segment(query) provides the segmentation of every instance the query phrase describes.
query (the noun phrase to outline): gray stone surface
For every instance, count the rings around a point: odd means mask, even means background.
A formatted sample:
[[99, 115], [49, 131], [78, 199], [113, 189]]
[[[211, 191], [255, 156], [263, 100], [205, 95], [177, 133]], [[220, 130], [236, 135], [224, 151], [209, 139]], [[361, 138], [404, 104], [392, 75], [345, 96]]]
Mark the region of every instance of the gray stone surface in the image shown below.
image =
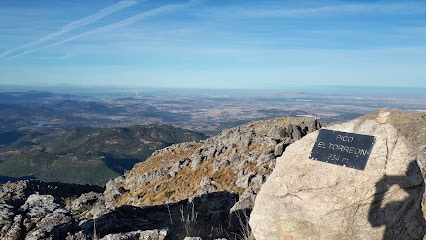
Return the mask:
[[217, 190], [215, 186], [213, 185], [212, 180], [212, 179], [208, 177], [204, 177], [201, 179], [200, 186], [200, 193], [202, 194], [206, 194], [211, 192], [215, 192]]
[[417, 150], [389, 123], [379, 124], [375, 121], [358, 119], [348, 122], [330, 126], [329, 129], [376, 136], [376, 141], [364, 171], [347, 168], [341, 166], [309, 159], [309, 156], [319, 132], [311, 133], [288, 147], [282, 157], [278, 158], [273, 172], [262, 187], [256, 198], [255, 205], [250, 217], [250, 223], [254, 236], [257, 240], [294, 239], [422, 239], [425, 233], [425, 222], [421, 208], [421, 203], [424, 192], [424, 179], [418, 165], [418, 157]]
[[56, 239], [64, 238], [67, 232], [72, 228], [73, 220], [69, 211], [58, 204], [54, 203], [54, 198], [50, 195], [31, 194], [27, 199], [23, 205], [14, 214], [15, 216], [11, 225], [4, 233], [4, 239], [19, 239], [25, 237], [25, 239], [31, 240], [47, 238]]
[[[93, 196], [99, 196], [100, 193], [95, 193], [90, 191], [99, 191], [103, 188], [93, 186], [58, 183], [49, 183], [36, 180], [23, 180], [25, 181], [11, 182], [0, 185], [0, 239], [12, 240], [19, 239], [65, 239], [79, 227], [73, 216], [74, 212], [80, 212], [83, 207], [94, 202]], [[66, 199], [72, 201], [67, 201], [70, 205], [69, 209], [65, 206]], [[77, 236], [71, 239], [86, 239], [83, 237]], [[87, 193], [80, 197], [81, 193]]]
[[154, 230], [138, 231], [126, 232], [128, 233], [109, 234], [100, 239], [101, 240], [164, 240], [167, 235], [168, 230], [167, 229], [163, 229], [159, 230], [160, 229], [156, 229]]

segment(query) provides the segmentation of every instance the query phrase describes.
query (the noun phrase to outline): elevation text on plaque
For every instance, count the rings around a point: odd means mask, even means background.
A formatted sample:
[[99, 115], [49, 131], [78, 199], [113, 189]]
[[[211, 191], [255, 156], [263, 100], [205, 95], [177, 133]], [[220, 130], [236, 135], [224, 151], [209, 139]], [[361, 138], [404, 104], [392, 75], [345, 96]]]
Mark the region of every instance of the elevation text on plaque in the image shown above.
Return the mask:
[[357, 169], [364, 170], [366, 164], [373, 145], [375, 140], [374, 136], [358, 134], [347, 132], [336, 131], [325, 129], [321, 129], [310, 155], [310, 159], [312, 159]]

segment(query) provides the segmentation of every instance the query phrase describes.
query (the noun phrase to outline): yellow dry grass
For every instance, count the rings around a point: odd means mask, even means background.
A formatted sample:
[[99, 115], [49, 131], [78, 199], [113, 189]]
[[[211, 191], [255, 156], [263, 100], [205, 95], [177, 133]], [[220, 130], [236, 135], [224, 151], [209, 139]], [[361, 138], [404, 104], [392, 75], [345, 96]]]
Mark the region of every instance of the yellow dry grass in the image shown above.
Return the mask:
[[[426, 114], [423, 112], [419, 112], [407, 113], [400, 110], [390, 111], [389, 119], [388, 122], [394, 125], [404, 124], [406, 122], [410, 120], [424, 116]], [[359, 119], [363, 120], [363, 121], [368, 119], [373, 120], [377, 117], [380, 110], [376, 112], [375, 112], [359, 117]]]
[[275, 148], [275, 146], [271, 145], [267, 145], [257, 142], [256, 142], [252, 144], [248, 147], [248, 152], [255, 152], [260, 153], [273, 152]]
[[[126, 179], [132, 180], [136, 181], [140, 175], [145, 173], [150, 172], [156, 169], [159, 169], [172, 164], [183, 159], [188, 158], [198, 149], [203, 145], [203, 143], [197, 142], [187, 143], [187, 148], [182, 148], [177, 145], [172, 146], [163, 151], [148, 158], [146, 161], [136, 164], [132, 170], [126, 174]], [[124, 187], [127, 187], [133, 183], [133, 181], [128, 181]]]
[[212, 179], [212, 183], [217, 189], [217, 191], [235, 191], [241, 194], [243, 189], [236, 186], [235, 185], [237, 174], [236, 172], [229, 168], [222, 168], [214, 174], [212, 164], [214, 159], [208, 159], [202, 163], [196, 171], [192, 171], [190, 166], [184, 167], [172, 178], [170, 175], [162, 177], [159, 181], [156, 181], [124, 194], [117, 200], [116, 205], [119, 206], [126, 204], [137, 206], [144, 206], [164, 204], [168, 202], [178, 201], [197, 196], [200, 191], [200, 182], [203, 177], [208, 177]]
[[[164, 204], [168, 202], [177, 201], [193, 197], [198, 195], [200, 191], [200, 182], [203, 177], [208, 177], [212, 179], [212, 183], [217, 189], [217, 191], [235, 191], [242, 195], [243, 189], [235, 185], [237, 178], [238, 171], [232, 167], [222, 167], [216, 172], [213, 171], [213, 165], [214, 159], [208, 159], [201, 163], [196, 171], [192, 171], [191, 166], [184, 167], [178, 171], [174, 177], [167, 175], [146, 185], [135, 187], [139, 176], [152, 171], [163, 168], [183, 159], [188, 158], [197, 150], [202, 147], [203, 143], [192, 143], [185, 148], [182, 148], [178, 146], [170, 147], [155, 154], [146, 161], [138, 164], [125, 176], [127, 180], [123, 187], [130, 190], [119, 197], [116, 203], [117, 206], [128, 204], [138, 206], [143, 206]], [[273, 152], [275, 147], [263, 144], [259, 142], [255, 142], [246, 147], [238, 144], [232, 148], [226, 150], [220, 157], [225, 158], [230, 157], [233, 151], [241, 152], [239, 151], [258, 153]], [[297, 118], [288, 118], [286, 117], [252, 123], [244, 126], [245, 128], [254, 129], [261, 127], [267, 136], [269, 129], [268, 125], [287, 124], [297, 124], [304, 120]], [[248, 162], [244, 168], [254, 172], [262, 171], [262, 174], [269, 174], [273, 171], [264, 166], [262, 169], [253, 162]], [[133, 185], [133, 189], [129, 188]]]

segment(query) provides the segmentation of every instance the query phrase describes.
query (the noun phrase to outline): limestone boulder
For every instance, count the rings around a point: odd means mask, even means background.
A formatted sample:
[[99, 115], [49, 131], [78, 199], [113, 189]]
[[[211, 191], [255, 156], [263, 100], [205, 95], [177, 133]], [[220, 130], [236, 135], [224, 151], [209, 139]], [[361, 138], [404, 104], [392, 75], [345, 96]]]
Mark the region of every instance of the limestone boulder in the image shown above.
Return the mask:
[[375, 142], [364, 171], [310, 159], [309, 156], [317, 138], [318, 131], [309, 134], [289, 146], [281, 157], [277, 159], [274, 171], [263, 185], [256, 198], [254, 208], [250, 217], [250, 223], [255, 239], [259, 240], [290, 239], [404, 239], [423, 239], [426, 230], [421, 205], [425, 183], [417, 162], [418, 158], [416, 149], [389, 123], [380, 124], [375, 121], [357, 119], [352, 121], [327, 127], [328, 129], [375, 136]]

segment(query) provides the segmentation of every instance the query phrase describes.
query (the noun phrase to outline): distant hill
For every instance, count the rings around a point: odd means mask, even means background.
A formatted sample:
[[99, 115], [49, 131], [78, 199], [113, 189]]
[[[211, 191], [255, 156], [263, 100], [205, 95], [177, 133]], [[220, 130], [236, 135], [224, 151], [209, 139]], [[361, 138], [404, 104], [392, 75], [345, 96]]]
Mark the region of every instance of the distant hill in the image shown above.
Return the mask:
[[156, 150], [181, 142], [198, 141], [207, 138], [204, 134], [167, 125], [154, 124], [150, 125], [140, 125], [128, 127], [106, 128], [99, 128], [85, 127], [75, 128], [58, 136], [38, 138], [36, 142], [33, 135], [16, 132], [4, 133], [3, 135], [12, 137], [10, 141], [4, 140], [2, 160], [0, 164], [0, 175], [15, 178], [31, 176], [44, 181], [55, 181], [71, 183], [103, 185], [110, 179], [120, 175], [132, 168], [135, 163], [144, 161]]

